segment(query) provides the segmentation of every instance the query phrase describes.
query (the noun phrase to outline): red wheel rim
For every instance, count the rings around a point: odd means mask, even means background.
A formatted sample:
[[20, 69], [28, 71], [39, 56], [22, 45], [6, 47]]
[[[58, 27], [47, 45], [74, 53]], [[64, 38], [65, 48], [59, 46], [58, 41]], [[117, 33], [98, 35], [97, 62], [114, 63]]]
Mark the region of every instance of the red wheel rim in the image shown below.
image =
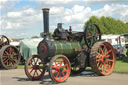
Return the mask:
[[102, 75], [108, 75], [112, 73], [115, 65], [115, 55], [114, 50], [112, 46], [112, 45], [107, 42], [104, 42], [98, 49], [97, 53], [96, 60], [97, 67]]
[[69, 77], [70, 73], [70, 64], [68, 60], [66, 60], [68, 59], [62, 56], [61, 56], [57, 58], [56, 58], [53, 63], [51, 69], [52, 67], [51, 73], [52, 71], [52, 75], [55, 80], [55, 81], [59, 82], [63, 82], [64, 81]]
[[27, 66], [26, 70], [27, 68], [27, 73], [30, 78], [34, 80], [40, 79], [42, 76], [43, 78], [43, 76], [45, 72], [44, 65], [40, 58], [37, 56], [33, 56], [29, 61], [27, 65]]
[[16, 65], [17, 65], [19, 58], [19, 53], [16, 51], [18, 50], [11, 46], [7, 48], [6, 48], [4, 52], [3, 51], [2, 61], [4, 65], [8, 68], [10, 68]]

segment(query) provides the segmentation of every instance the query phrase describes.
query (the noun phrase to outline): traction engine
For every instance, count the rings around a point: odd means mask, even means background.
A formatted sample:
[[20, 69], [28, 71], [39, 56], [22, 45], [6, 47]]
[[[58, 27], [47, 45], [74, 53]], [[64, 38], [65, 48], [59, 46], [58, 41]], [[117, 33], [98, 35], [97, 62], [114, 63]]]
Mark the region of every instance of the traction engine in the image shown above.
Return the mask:
[[52, 36], [50, 35], [49, 30], [49, 9], [45, 8], [44, 10], [43, 8], [44, 26], [44, 32], [41, 34], [45, 37], [44, 38], [39, 44], [37, 48], [38, 52], [37, 51], [38, 55], [34, 55], [27, 60], [25, 67], [25, 72], [29, 79], [33, 80], [37, 80], [43, 77], [45, 73], [45, 72], [47, 69], [51, 78], [54, 82], [64, 82], [69, 77], [70, 73], [75, 74], [79, 73], [83, 71], [84, 71], [87, 66], [90, 66], [94, 72], [100, 75], [108, 75], [112, 73], [115, 65], [115, 53], [113, 48], [111, 44], [107, 42], [103, 41], [101, 41], [101, 33], [99, 28], [98, 25], [91, 23], [89, 24], [85, 27], [83, 32], [72, 32], [71, 26], [68, 32], [68, 30], [64, 30], [62, 26], [62, 23], [58, 23], [56, 28]]

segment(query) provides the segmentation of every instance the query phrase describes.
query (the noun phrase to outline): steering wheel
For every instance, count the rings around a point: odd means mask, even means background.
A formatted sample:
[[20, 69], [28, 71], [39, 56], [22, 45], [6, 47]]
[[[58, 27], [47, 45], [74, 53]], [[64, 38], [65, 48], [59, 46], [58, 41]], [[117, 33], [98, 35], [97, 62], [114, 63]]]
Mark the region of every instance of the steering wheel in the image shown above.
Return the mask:
[[4, 46], [5, 45], [9, 45], [9, 43], [10, 43], [8, 38], [6, 36], [2, 35], [0, 35], [0, 47]]
[[89, 47], [87, 48], [91, 48], [95, 42], [102, 40], [101, 39], [101, 33], [99, 28], [98, 25], [92, 23], [88, 24], [85, 28], [84, 32], [84, 36], [85, 44]]

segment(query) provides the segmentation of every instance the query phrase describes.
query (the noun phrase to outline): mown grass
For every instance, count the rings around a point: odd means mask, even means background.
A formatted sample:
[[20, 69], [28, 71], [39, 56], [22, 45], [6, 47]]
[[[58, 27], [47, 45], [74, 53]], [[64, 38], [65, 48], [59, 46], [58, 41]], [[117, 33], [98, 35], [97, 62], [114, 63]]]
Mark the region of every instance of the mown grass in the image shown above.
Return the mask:
[[128, 72], [128, 57], [127, 57], [123, 59], [120, 59], [116, 60], [116, 64], [114, 70], [114, 72]]
[[20, 69], [24, 69], [24, 65], [18, 65], [17, 68]]

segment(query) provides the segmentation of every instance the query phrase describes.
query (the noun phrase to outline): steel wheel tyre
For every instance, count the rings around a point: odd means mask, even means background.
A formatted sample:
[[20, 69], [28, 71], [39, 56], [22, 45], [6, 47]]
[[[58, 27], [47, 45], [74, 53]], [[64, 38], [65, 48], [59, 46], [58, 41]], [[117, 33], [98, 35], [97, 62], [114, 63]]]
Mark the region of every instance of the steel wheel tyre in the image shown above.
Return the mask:
[[112, 73], [113, 72], [116, 60], [115, 52], [111, 44], [107, 42], [99, 42], [95, 43], [91, 50], [90, 55], [90, 64], [92, 68], [92, 70], [98, 74], [103, 75], [108, 75]]
[[58, 55], [54, 57], [53, 57], [51, 61], [50, 60], [49, 69], [49, 74], [51, 78], [54, 82], [65, 82], [63, 81], [67, 80], [68, 76], [69, 78], [70, 72], [70, 63], [68, 59], [68, 58], [63, 55]]
[[5, 47], [4, 45], [0, 51], [0, 63], [2, 68], [7, 69], [15, 69], [19, 63], [20, 61], [20, 57], [21, 59], [20, 54], [17, 48], [13, 46], [9, 45], [6, 45]]
[[41, 79], [44, 75], [45, 71], [45, 67], [42, 60], [41, 60], [39, 56], [35, 55], [30, 57], [29, 57], [25, 64], [25, 69], [24, 67], [25, 71], [25, 72], [28, 78], [32, 80], [37, 80]]

